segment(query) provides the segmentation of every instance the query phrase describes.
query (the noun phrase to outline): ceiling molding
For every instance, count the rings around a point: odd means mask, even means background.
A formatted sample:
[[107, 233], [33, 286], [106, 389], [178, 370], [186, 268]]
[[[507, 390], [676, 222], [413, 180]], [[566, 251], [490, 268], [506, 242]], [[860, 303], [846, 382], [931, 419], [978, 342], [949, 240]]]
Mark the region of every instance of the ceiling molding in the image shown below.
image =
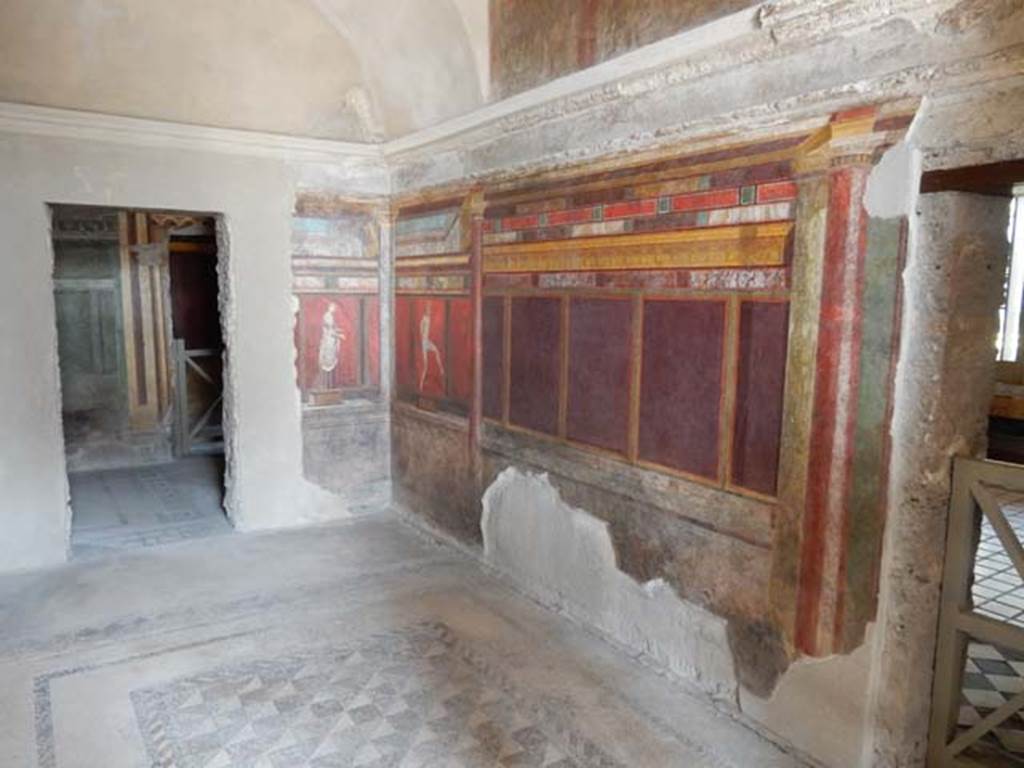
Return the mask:
[[381, 145], [297, 137], [276, 134], [176, 123], [6, 102], [0, 102], [0, 132], [94, 141], [134, 146], [195, 150], [312, 162], [336, 162], [357, 159], [382, 161]]

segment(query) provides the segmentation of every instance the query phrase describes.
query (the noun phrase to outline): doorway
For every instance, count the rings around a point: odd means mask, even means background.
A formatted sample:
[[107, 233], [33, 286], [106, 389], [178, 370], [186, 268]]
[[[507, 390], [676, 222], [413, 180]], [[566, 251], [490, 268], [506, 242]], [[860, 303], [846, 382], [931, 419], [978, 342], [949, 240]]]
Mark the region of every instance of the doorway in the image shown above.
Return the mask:
[[226, 255], [219, 252], [216, 216], [200, 213], [51, 205], [54, 264], [54, 286], [65, 449], [72, 516], [72, 557], [96, 557], [125, 550], [223, 534], [233, 530], [224, 512], [225, 443], [222, 410], [226, 352], [221, 332], [219, 279]]
[[989, 201], [986, 206], [993, 211], [1008, 205], [1009, 222], [1005, 232], [985, 231], [993, 251], [1001, 245], [1006, 255], [997, 333], [973, 340], [977, 345], [987, 345], [994, 362], [994, 393], [988, 407], [987, 449], [982, 458], [958, 457], [955, 462], [944, 564], [943, 589], [936, 659], [929, 766], [1024, 766], [1024, 521], [1024, 323], [1024, 200], [1019, 189], [1005, 183], [1001, 189], [963, 189]]

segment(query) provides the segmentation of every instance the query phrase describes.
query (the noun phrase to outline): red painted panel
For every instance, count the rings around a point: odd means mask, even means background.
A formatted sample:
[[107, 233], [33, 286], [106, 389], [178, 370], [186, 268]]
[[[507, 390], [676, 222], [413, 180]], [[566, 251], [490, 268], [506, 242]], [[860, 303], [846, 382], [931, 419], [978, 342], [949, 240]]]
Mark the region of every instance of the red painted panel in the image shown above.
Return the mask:
[[739, 189], [733, 188], [697, 193], [684, 194], [673, 197], [671, 202], [672, 210], [677, 212], [681, 211], [707, 209], [735, 206], [739, 204]]
[[795, 199], [797, 195], [797, 186], [795, 182], [789, 181], [783, 181], [765, 184], [762, 184], [757, 187], [757, 203], [764, 203], [782, 200], [786, 200]]
[[547, 219], [549, 226], [555, 226], [573, 223], [581, 223], [588, 222], [593, 220], [593, 208], [587, 207], [561, 211], [557, 211], [549, 213]]
[[446, 318], [445, 303], [444, 299], [416, 298], [412, 304], [412, 328], [415, 341], [413, 352], [416, 390], [423, 395], [440, 398], [446, 396], [446, 367], [448, 363], [446, 345]]
[[407, 398], [414, 395], [416, 390], [416, 378], [413, 357], [414, 340], [412, 319], [413, 313], [413, 299], [403, 296], [398, 296], [395, 300], [395, 353], [396, 383], [398, 396]]
[[732, 455], [732, 482], [737, 485], [772, 496], [776, 490], [781, 434], [788, 324], [788, 304], [769, 302], [743, 302], [740, 309], [740, 318], [735, 422]]
[[490, 296], [483, 299], [482, 311], [483, 315], [483, 390], [482, 397], [483, 415], [488, 418], [500, 420], [503, 416], [502, 390], [505, 376], [504, 361], [504, 297]]
[[657, 212], [657, 199], [644, 199], [646, 200], [632, 201], [613, 204], [609, 204], [604, 207], [604, 219], [612, 219], [639, 216], [654, 216]]
[[360, 298], [355, 296], [342, 296], [326, 294], [305, 294], [300, 296], [298, 325], [299, 357], [299, 380], [302, 391], [326, 391], [358, 386], [360, 366]]
[[644, 313], [640, 416], [639, 458], [705, 477], [716, 478], [718, 474], [719, 415], [722, 390], [722, 367], [725, 303], [717, 301], [684, 301], [650, 300], [645, 302]]
[[468, 407], [472, 394], [472, 304], [469, 298], [450, 299], [449, 307], [447, 348], [448, 352], [448, 397], [453, 400]]
[[372, 386], [380, 387], [380, 326], [379, 299], [375, 297], [366, 297], [364, 309], [366, 320], [367, 377], [367, 383]]
[[502, 220], [501, 227], [502, 231], [506, 231], [524, 229], [531, 229], [539, 226], [540, 219], [539, 215], [526, 215], [528, 216], [509, 217]]
[[559, 389], [561, 304], [559, 299], [535, 297], [512, 299], [511, 327], [510, 420], [514, 424], [550, 434], [557, 434]]
[[624, 453], [627, 448], [628, 433], [632, 323], [632, 302], [625, 300], [591, 299], [575, 299], [570, 303], [568, 396], [567, 411], [567, 437], [572, 440]]

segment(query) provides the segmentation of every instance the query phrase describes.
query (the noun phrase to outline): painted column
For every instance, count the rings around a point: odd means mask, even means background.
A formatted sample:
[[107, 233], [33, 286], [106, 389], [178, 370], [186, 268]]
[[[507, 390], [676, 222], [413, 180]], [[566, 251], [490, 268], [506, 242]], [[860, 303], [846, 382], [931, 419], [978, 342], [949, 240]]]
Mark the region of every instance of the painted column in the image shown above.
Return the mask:
[[803, 547], [798, 604], [798, 645], [805, 653], [832, 653], [835, 629], [838, 618], [846, 516], [846, 499], [850, 480], [853, 434], [859, 378], [859, 362], [866, 235], [866, 214], [861, 203], [870, 167], [852, 164], [838, 167], [830, 173], [829, 207], [819, 321], [817, 359], [803, 532]]
[[480, 436], [483, 414], [483, 309], [483, 211], [482, 196], [474, 194], [468, 207], [471, 218], [470, 232], [471, 242], [470, 264], [471, 270], [470, 292], [472, 309], [472, 395], [469, 414], [469, 450], [475, 481], [479, 484], [481, 472]]
[[815, 154], [827, 186], [827, 210], [821, 256], [820, 284], [806, 468], [804, 479], [800, 558], [797, 588], [795, 644], [802, 653], [819, 656], [843, 651], [847, 556], [861, 386], [868, 217], [862, 201], [879, 146], [880, 136], [872, 131], [875, 113], [869, 108], [837, 116], [829, 127], [827, 140]]
[[381, 209], [376, 212], [380, 252], [378, 272], [379, 282], [378, 290], [380, 311], [379, 325], [381, 401], [387, 406], [390, 402], [394, 384], [393, 341], [394, 336], [392, 326], [394, 295], [393, 277], [394, 273], [394, 249], [393, 216], [390, 209]]
[[829, 182], [827, 167], [799, 167], [797, 176], [798, 192], [794, 229], [791, 275], [790, 327], [788, 340], [781, 442], [785, 448], [780, 455], [778, 486], [779, 505], [774, 525], [775, 530], [771, 585], [773, 609], [780, 627], [786, 628], [789, 642], [797, 623], [796, 611], [801, 558], [801, 524], [806, 493], [813, 411], [807, 404], [813, 401], [822, 282], [829, 200]]

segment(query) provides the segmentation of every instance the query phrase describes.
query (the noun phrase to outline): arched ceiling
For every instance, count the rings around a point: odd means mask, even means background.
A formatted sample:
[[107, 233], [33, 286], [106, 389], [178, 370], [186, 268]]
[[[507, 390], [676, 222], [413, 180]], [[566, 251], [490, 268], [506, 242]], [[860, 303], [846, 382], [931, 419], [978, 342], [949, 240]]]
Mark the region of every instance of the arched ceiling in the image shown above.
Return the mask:
[[356, 141], [386, 139], [405, 134], [475, 108], [483, 102], [487, 79], [487, 0], [173, 0], [5, 0], [0, 3], [0, 100], [186, 123]]

